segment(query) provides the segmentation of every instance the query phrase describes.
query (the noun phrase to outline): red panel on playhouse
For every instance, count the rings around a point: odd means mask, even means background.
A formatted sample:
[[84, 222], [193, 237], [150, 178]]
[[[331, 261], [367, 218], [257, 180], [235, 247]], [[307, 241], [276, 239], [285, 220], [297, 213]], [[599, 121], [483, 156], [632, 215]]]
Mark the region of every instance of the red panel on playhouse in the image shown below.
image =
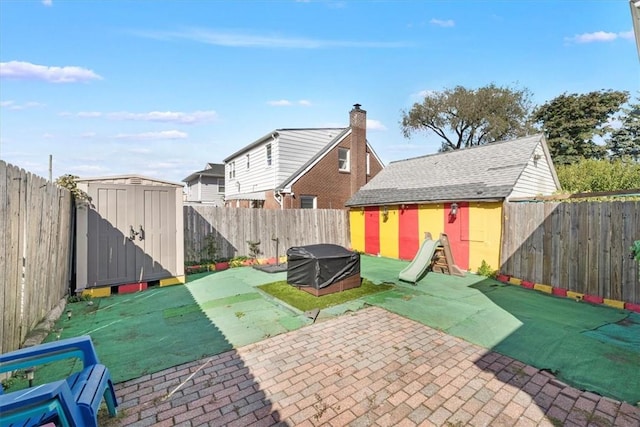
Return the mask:
[[[452, 210], [453, 203], [445, 203], [444, 215], [445, 232], [448, 236], [453, 256], [456, 264], [463, 270], [469, 269], [469, 207], [467, 202], [457, 202], [457, 209]], [[452, 212], [456, 212], [454, 216]]]
[[419, 248], [419, 230], [418, 209], [418, 205], [406, 205], [403, 210], [401, 206], [399, 218], [399, 259], [410, 260], [414, 258]]
[[365, 212], [365, 253], [375, 255], [380, 252], [379, 218], [379, 214], [378, 207], [365, 207], [364, 214]]

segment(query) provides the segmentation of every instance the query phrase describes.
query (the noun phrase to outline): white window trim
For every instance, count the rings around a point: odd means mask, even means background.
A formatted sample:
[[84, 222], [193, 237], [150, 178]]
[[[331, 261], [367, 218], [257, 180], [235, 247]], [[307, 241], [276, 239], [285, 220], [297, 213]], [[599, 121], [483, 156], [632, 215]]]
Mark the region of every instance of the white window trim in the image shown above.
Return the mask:
[[[350, 172], [350, 150], [347, 148], [339, 147], [338, 150], [338, 168], [340, 172]], [[341, 158], [340, 153], [342, 152], [346, 152], [346, 167], [342, 168], [341, 165]]]
[[370, 174], [370, 154], [368, 151], [366, 154], [366, 175], [369, 176]]
[[[317, 196], [311, 195], [302, 195], [301, 198], [301, 209], [302, 207], [302, 199], [305, 198], [312, 198], [313, 206], [311, 209], [317, 209]], [[303, 208], [305, 209], [309, 209], [310, 208]]]
[[268, 167], [272, 165], [272, 157], [273, 153], [272, 144], [270, 143], [265, 146], [266, 164]]

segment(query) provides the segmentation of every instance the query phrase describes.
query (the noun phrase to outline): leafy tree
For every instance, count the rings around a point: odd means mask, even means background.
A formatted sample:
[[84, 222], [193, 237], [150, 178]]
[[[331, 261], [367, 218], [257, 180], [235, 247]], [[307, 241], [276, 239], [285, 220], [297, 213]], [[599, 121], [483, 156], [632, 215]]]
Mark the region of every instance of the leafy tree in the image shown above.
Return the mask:
[[526, 89], [514, 89], [491, 84], [474, 90], [459, 86], [441, 91], [427, 94], [422, 103], [415, 103], [409, 111], [402, 111], [401, 126], [404, 136], [408, 138], [414, 133], [420, 131], [434, 133], [442, 139], [442, 151], [465, 148], [523, 136], [533, 131], [529, 118], [532, 108], [530, 92]]
[[70, 191], [75, 200], [80, 201], [84, 201], [91, 202], [91, 197], [77, 186], [77, 181], [79, 178], [78, 176], [70, 174], [66, 174], [57, 178], [55, 182], [58, 185]]
[[583, 94], [563, 94], [542, 105], [535, 110], [533, 116], [534, 120], [541, 125], [545, 131], [551, 154], [556, 164], [566, 164], [578, 161], [582, 158], [594, 158], [598, 159], [606, 157], [606, 147], [596, 142], [598, 137], [603, 138], [613, 131], [610, 121], [616, 113], [620, 111], [622, 105], [628, 101], [629, 93], [625, 91], [602, 90]]
[[555, 167], [562, 189], [571, 193], [624, 190], [640, 188], [640, 163], [628, 161], [618, 160], [613, 161], [602, 159], [582, 159], [572, 164], [562, 165]]
[[622, 126], [611, 133], [611, 137], [607, 143], [607, 147], [610, 151], [612, 158], [640, 160], [640, 102], [632, 103], [626, 108], [622, 109], [623, 113], [621, 120]]

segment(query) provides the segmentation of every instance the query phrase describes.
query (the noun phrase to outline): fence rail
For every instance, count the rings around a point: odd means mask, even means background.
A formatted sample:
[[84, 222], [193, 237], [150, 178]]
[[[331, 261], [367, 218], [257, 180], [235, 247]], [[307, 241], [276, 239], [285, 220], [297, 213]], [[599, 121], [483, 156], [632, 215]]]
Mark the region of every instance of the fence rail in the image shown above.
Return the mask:
[[501, 272], [526, 280], [587, 294], [634, 303], [640, 303], [640, 273], [638, 263], [631, 258], [631, 247], [636, 240], [640, 240], [640, 201], [612, 201], [607, 202], [553, 203], [505, 203], [504, 222], [501, 256]]
[[28, 333], [66, 294], [69, 286], [71, 247], [71, 196], [69, 192], [44, 179], [0, 160], [0, 256], [0, 275], [2, 282], [0, 289], [1, 324], [0, 329], [0, 353], [19, 348]]
[[346, 211], [326, 209], [273, 210], [215, 207], [211, 206], [184, 206], [185, 261], [195, 262], [209, 257], [206, 252], [207, 235], [214, 237], [217, 250], [216, 258], [231, 258], [235, 256], [250, 256], [248, 241], [260, 242], [259, 248], [261, 252], [258, 258], [271, 258], [284, 255], [289, 247], [320, 243], [331, 243], [349, 247], [349, 234], [348, 215]]

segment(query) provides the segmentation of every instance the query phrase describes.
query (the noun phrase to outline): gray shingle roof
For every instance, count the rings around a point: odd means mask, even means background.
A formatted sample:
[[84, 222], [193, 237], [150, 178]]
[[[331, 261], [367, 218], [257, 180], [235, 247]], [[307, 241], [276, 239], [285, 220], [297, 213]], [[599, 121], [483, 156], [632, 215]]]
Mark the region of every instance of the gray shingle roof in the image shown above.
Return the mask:
[[200, 171], [195, 172], [191, 174], [187, 177], [182, 180], [182, 182], [189, 182], [195, 179], [199, 176], [206, 176], [224, 178], [225, 174], [224, 164], [208, 163], [206, 168]]
[[356, 206], [462, 200], [503, 199], [509, 195], [532, 155], [536, 147], [543, 139], [542, 133], [531, 136], [466, 149], [452, 151], [392, 162], [347, 201], [346, 206]]

